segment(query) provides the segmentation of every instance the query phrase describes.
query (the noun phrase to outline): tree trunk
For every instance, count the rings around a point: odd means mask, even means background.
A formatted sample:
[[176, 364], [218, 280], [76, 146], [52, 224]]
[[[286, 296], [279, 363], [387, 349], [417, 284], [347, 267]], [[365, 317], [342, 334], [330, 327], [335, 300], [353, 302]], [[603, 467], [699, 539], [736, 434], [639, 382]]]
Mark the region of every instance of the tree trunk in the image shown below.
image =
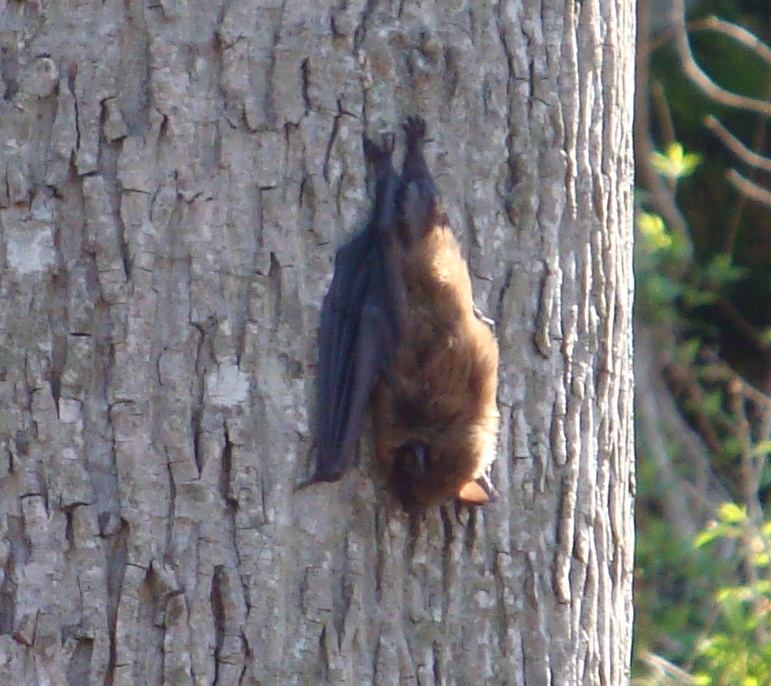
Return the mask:
[[[633, 9], [631, 0], [409, 3], [347, 2], [186, 2], [0, 0], [0, 145], [0, 684], [279, 684], [554, 684], [626, 684], [630, 651], [633, 524], [631, 309]], [[501, 350], [499, 401], [503, 423], [493, 479], [501, 495], [496, 503], [470, 512], [446, 504], [411, 522], [386, 490], [364, 439], [358, 464], [340, 483], [293, 490], [311, 471], [316, 326], [336, 247], [360, 227], [368, 209], [360, 134], [397, 131], [406, 114], [425, 116], [433, 140], [426, 149], [457, 235], [467, 250], [478, 305], [496, 321]]]

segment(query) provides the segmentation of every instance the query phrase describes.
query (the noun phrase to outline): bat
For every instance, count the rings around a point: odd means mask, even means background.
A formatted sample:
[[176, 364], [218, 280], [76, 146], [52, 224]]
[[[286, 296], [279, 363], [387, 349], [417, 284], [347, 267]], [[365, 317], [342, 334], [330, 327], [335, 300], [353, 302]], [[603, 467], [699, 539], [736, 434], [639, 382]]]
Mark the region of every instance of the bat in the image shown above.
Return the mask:
[[495, 458], [500, 417], [496, 402], [499, 349], [494, 333], [474, 304], [469, 273], [422, 152], [426, 124], [422, 119], [410, 118], [405, 125], [406, 151], [397, 197], [400, 238], [393, 264], [403, 283], [404, 300], [397, 301], [400, 331], [398, 345], [387, 375], [380, 377], [373, 393], [372, 409], [376, 456], [406, 510], [419, 510], [453, 497], [470, 504], [483, 504], [496, 496], [488, 475]]
[[375, 437], [376, 459], [406, 511], [415, 512], [453, 497], [469, 504], [483, 504], [496, 496], [488, 474], [496, 453], [499, 416], [496, 402], [498, 347], [492, 328], [474, 305], [469, 273], [424, 157], [425, 121], [410, 117], [404, 126], [406, 149], [401, 177], [396, 175], [392, 163], [393, 141], [380, 147], [365, 138], [364, 151], [375, 172], [376, 188], [374, 208], [366, 228], [337, 252], [333, 280], [322, 307], [319, 334], [319, 403], [315, 482], [339, 479], [353, 460], [370, 403]]

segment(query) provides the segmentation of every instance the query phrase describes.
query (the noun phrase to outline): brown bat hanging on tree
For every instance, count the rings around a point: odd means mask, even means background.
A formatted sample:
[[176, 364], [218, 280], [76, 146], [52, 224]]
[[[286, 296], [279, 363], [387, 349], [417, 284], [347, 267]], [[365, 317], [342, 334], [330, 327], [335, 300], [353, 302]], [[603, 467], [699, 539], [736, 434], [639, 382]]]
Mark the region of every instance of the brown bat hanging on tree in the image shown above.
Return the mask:
[[398, 177], [392, 166], [393, 138], [387, 138], [381, 146], [365, 138], [364, 155], [374, 171], [376, 188], [374, 209], [367, 227], [337, 252], [333, 281], [323, 303], [319, 332], [319, 383], [316, 468], [312, 481], [337, 481], [353, 461], [370, 403], [375, 435], [376, 458], [406, 510], [415, 511], [454, 497], [467, 504], [485, 504], [495, 495], [488, 473], [496, 454], [499, 414], [496, 403], [498, 346], [489, 321], [475, 308], [467, 265], [454, 237], [422, 151], [425, 121], [411, 117], [405, 125], [406, 149], [402, 175]]

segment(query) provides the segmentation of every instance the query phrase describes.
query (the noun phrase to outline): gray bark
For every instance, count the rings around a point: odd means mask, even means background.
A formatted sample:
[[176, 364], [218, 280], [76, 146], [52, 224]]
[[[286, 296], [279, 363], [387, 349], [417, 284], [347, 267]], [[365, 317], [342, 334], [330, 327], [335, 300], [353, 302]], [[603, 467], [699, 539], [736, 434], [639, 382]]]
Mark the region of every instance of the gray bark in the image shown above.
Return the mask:
[[[0, 683], [7, 684], [581, 684], [627, 683], [632, 612], [631, 125], [634, 20], [631, 0], [472, 2], [258, 2], [0, 0], [0, 397]], [[500, 500], [473, 513], [444, 506], [411, 523], [387, 493], [364, 440], [359, 463], [341, 483], [293, 491], [311, 469], [316, 324], [336, 247], [361, 225], [367, 209], [360, 134], [396, 130], [407, 113], [426, 116], [433, 141], [426, 149], [457, 233], [468, 252], [477, 303], [496, 320], [501, 347], [500, 394], [502, 429], [494, 477]]]

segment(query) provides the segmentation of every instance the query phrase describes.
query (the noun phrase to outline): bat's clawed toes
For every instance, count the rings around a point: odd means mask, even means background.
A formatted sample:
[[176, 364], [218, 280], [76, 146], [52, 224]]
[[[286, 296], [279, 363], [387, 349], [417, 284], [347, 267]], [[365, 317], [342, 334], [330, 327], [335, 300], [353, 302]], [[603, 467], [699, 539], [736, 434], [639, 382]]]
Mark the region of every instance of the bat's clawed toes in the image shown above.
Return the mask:
[[395, 135], [392, 133], [386, 133], [388, 134], [383, 134], [381, 146], [383, 150], [390, 158], [394, 152], [395, 146]]
[[409, 116], [403, 126], [407, 138], [408, 146], [413, 145], [418, 141], [425, 137], [427, 129], [425, 119], [419, 116]]
[[390, 163], [395, 147], [395, 138], [393, 133], [385, 133], [380, 136], [380, 142], [376, 142], [365, 134], [363, 137], [363, 148], [365, 159], [370, 163], [376, 166], [386, 163]]

